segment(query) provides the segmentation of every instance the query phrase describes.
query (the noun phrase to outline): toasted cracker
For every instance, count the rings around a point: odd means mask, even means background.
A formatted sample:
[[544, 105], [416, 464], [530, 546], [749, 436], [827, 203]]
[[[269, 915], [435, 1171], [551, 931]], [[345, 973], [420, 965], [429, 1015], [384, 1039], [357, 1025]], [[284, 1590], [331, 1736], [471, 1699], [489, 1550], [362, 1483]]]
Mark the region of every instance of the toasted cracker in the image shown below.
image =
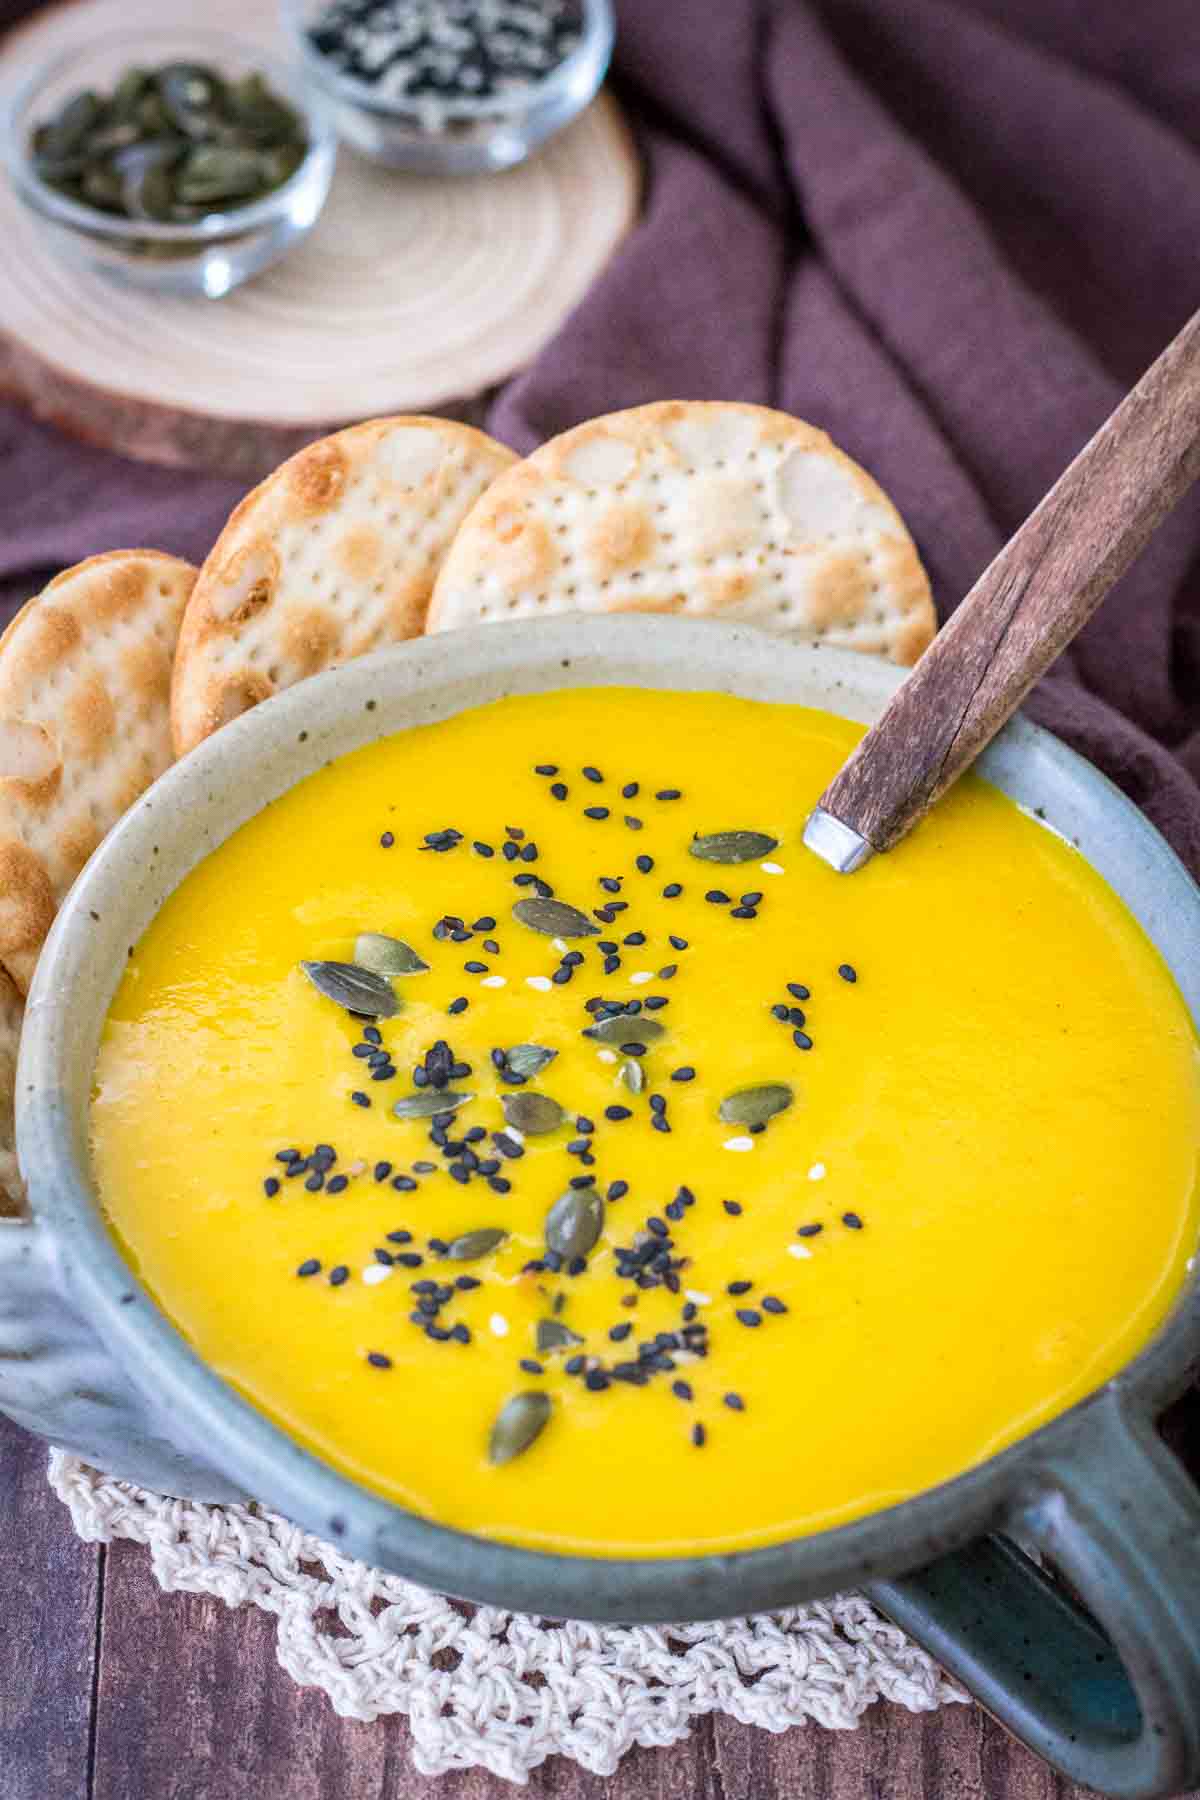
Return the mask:
[[24, 1185], [21, 1179], [16, 1157], [14, 1115], [16, 1068], [24, 1009], [22, 998], [11, 978], [0, 968], [0, 1217], [20, 1216], [24, 1210]]
[[183, 753], [265, 697], [311, 675], [387, 644], [421, 635], [434, 579], [448, 545], [469, 509], [487, 485], [517, 459], [511, 451], [470, 426], [430, 417], [405, 416], [368, 421], [314, 443], [290, 459], [239, 504], [204, 564], [182, 630], [172, 693], [172, 726], [177, 753]]
[[720, 617], [912, 664], [930, 641], [936, 625], [928, 581], [900, 515], [873, 479], [817, 429], [786, 414], [755, 406], [714, 402], [663, 402], [597, 418], [552, 439], [494, 483], [465, 520], [439, 575], [426, 627], [431, 633], [471, 624], [563, 612], [671, 612], [696, 618]]
[[197, 574], [192, 565], [157, 551], [138, 549], [100, 554], [65, 571], [22, 608], [0, 638], [0, 961], [22, 992], [27, 992], [42, 943], [65, 893], [100, 839], [173, 759], [169, 725], [169, 683], [179, 624]]

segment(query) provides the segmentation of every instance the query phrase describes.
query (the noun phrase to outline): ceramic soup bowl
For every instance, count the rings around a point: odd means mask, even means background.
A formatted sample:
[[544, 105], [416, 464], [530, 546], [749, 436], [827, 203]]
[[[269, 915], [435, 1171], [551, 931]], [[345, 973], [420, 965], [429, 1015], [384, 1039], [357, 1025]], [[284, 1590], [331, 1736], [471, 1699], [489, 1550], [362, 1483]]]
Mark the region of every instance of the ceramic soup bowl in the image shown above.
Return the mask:
[[[107, 1009], [129, 949], [188, 870], [259, 809], [326, 761], [376, 738], [512, 694], [599, 684], [706, 690], [813, 705], [864, 722], [876, 717], [902, 674], [871, 659], [792, 645], [750, 629], [659, 618], [568, 618], [420, 639], [312, 679], [233, 722], [169, 772], [140, 800], [93, 857], [62, 910], [41, 959], [26, 1015], [17, 1094], [19, 1156], [29, 1191], [30, 1217], [0, 1225], [0, 1403], [14, 1419], [115, 1474], [167, 1492], [210, 1501], [255, 1497], [358, 1557], [459, 1597], [551, 1616], [653, 1622], [707, 1619], [784, 1605], [861, 1586], [1024, 1740], [1076, 1780], [1121, 1796], [1161, 1796], [1200, 1780], [1200, 1497], [1154, 1430], [1154, 1418], [1182, 1389], [1200, 1348], [1200, 1292], [1194, 1276], [1155, 1339], [1111, 1382], [1061, 1417], [947, 1484], [837, 1529], [738, 1554], [628, 1561], [548, 1554], [481, 1540], [414, 1515], [362, 1488], [299, 1447], [201, 1362], [142, 1288], [105, 1230], [89, 1165], [88, 1116], [93, 1060]], [[1095, 770], [1043, 731], [1016, 719], [981, 760], [980, 773], [1078, 844], [1159, 946], [1195, 1016], [1200, 1012], [1200, 891], [1143, 816]], [[1099, 1627], [1025, 1553], [1043, 1552], [1083, 1597]]]

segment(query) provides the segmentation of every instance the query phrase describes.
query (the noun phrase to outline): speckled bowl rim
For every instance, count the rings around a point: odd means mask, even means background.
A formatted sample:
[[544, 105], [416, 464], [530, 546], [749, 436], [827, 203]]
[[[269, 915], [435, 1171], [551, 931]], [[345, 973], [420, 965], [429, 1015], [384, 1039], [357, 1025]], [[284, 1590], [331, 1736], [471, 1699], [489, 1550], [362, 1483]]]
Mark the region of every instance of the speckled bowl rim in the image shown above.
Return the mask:
[[[172, 769], [135, 805], [94, 856], [65, 903], [42, 955], [28, 1005], [18, 1076], [18, 1143], [36, 1223], [50, 1231], [69, 1295], [177, 1440], [202, 1452], [246, 1492], [365, 1561], [466, 1599], [557, 1617], [656, 1622], [714, 1618], [783, 1606], [915, 1567], [1004, 1522], [1045, 1458], [1066, 1456], [1091, 1412], [1116, 1388], [1137, 1411], [1153, 1416], [1181, 1390], [1200, 1345], [1200, 1292], [1194, 1275], [1150, 1345], [1099, 1392], [973, 1470], [885, 1510], [824, 1532], [746, 1551], [646, 1559], [566, 1555], [482, 1539], [415, 1515], [354, 1483], [293, 1442], [200, 1359], [140, 1286], [101, 1222], [88, 1166], [86, 1123], [95, 1045], [128, 949], [181, 875], [263, 804], [330, 759], [374, 738], [512, 693], [567, 686], [622, 685], [725, 692], [812, 704], [864, 721], [877, 713], [903, 674], [873, 659], [792, 644], [749, 628], [658, 617], [567, 617], [428, 637], [377, 654], [294, 687], [227, 727]], [[1028, 721], [1016, 719], [989, 750], [979, 770], [1075, 843], [1124, 898], [1163, 953], [1195, 1017], [1200, 1016], [1200, 890], [1147, 819], [1092, 766]]]

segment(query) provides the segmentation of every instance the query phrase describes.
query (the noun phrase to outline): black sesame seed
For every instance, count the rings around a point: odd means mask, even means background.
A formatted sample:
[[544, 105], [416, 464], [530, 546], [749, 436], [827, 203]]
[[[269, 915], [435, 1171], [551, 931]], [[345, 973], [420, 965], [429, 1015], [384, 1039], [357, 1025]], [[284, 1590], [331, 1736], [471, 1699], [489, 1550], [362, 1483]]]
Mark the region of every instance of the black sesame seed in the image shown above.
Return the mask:
[[543, 763], [534, 766], [534, 772], [540, 776], [551, 777], [558, 773], [558, 766], [553, 764]]
[[641, 1057], [646, 1054], [646, 1044], [630, 1041], [619, 1046], [621, 1053], [626, 1056]]
[[393, 1165], [388, 1161], [380, 1161], [375, 1164], [373, 1171], [374, 1178], [378, 1183], [386, 1180], [391, 1173]]
[[393, 1079], [397, 1073], [395, 1067], [389, 1060], [371, 1070], [370, 1078], [374, 1081], [381, 1081]]
[[307, 1176], [304, 1185], [307, 1191], [316, 1192], [323, 1188], [325, 1180], [324, 1174], [319, 1170], [315, 1170]]
[[763, 891], [754, 891], [756, 892], [747, 893], [740, 896], [740, 905], [753, 908], [760, 904], [764, 897]]
[[790, 1016], [790, 1010], [783, 1002], [772, 1005], [771, 1010], [772, 1016], [781, 1022], [788, 1023]]
[[659, 1010], [668, 1004], [667, 998], [663, 996], [651, 996], [646, 998], [643, 1003], [647, 1011], [654, 1011]]
[[863, 1228], [863, 1222], [861, 1218], [857, 1213], [850, 1211], [842, 1214], [842, 1221], [849, 1229], [859, 1230]]
[[743, 1209], [741, 1203], [733, 1200], [722, 1200], [722, 1205], [725, 1212], [731, 1216], [741, 1216]]
[[657, 971], [657, 978], [661, 980], [668, 980], [673, 979], [678, 970], [678, 965], [673, 963], [664, 966]]
[[292, 1148], [288, 1148], [275, 1152], [275, 1160], [285, 1165], [292, 1164], [301, 1159], [299, 1151]]
[[737, 1309], [735, 1316], [742, 1325], [751, 1328], [759, 1326], [761, 1322], [761, 1314], [755, 1310], [748, 1308]]
[[660, 1094], [655, 1093], [649, 1096], [649, 1104], [651, 1111], [657, 1114], [665, 1111], [667, 1104], [666, 1098]]
[[487, 1179], [487, 1184], [490, 1190], [499, 1194], [505, 1194], [511, 1191], [511, 1182], [506, 1178], [496, 1174], [490, 1174]]
[[510, 840], [504, 843], [501, 847], [501, 853], [504, 859], [510, 863], [519, 859], [519, 850], [517, 844]]
[[418, 1252], [399, 1252], [394, 1259], [395, 1263], [406, 1268], [417, 1268], [423, 1265], [423, 1258]]
[[765, 1312], [777, 1315], [785, 1314], [788, 1310], [785, 1303], [774, 1295], [766, 1295], [761, 1298], [760, 1305]]
[[335, 1194], [344, 1190], [349, 1184], [348, 1177], [342, 1174], [338, 1174], [330, 1179], [327, 1184], [326, 1191], [330, 1194]]
[[726, 1406], [732, 1410], [740, 1412], [745, 1410], [745, 1404], [743, 1399], [737, 1392], [727, 1392], [723, 1397], [723, 1401]]
[[581, 772], [585, 778], [591, 782], [599, 784], [604, 780], [603, 774], [598, 768], [589, 765], [583, 767]]
[[626, 1195], [629, 1190], [628, 1183], [622, 1180], [617, 1180], [610, 1184], [606, 1193], [606, 1199], [611, 1202], [618, 1200]]
[[814, 1222], [803, 1225], [797, 1228], [797, 1235], [803, 1238], [814, 1237], [822, 1232], [823, 1228], [822, 1224]]
[[749, 1292], [754, 1284], [749, 1280], [737, 1280], [727, 1284], [726, 1291], [729, 1294], [735, 1296]]
[[348, 1265], [336, 1265], [330, 1272], [328, 1277], [330, 1285], [337, 1286], [343, 1285], [349, 1278], [350, 1271]]
[[473, 844], [473, 850], [482, 857], [489, 859], [493, 857], [495, 853], [494, 848], [484, 842], [476, 840]]
[[580, 1189], [590, 1187], [595, 1185], [595, 1177], [590, 1175], [572, 1177], [569, 1182], [570, 1187]]
[[308, 1277], [319, 1273], [322, 1265], [317, 1258], [307, 1258], [297, 1266], [296, 1274], [301, 1277]]
[[813, 1041], [803, 1030], [797, 1029], [793, 1031], [793, 1041], [797, 1048], [805, 1051], [810, 1050], [813, 1046]]
[[568, 789], [565, 783], [559, 782], [554, 782], [549, 791], [556, 800], [563, 801], [568, 797]]
[[703, 1447], [706, 1440], [706, 1434], [704, 1424], [697, 1422], [692, 1426], [691, 1433], [691, 1441], [695, 1447]]
[[810, 999], [810, 990], [802, 984], [789, 982], [787, 985], [787, 991], [798, 1000], [803, 1001]]
[[488, 971], [488, 965], [482, 962], [475, 960], [464, 963], [464, 971], [473, 974], [486, 974]]
[[522, 1371], [532, 1375], [544, 1375], [544, 1365], [531, 1358], [521, 1358], [518, 1365]]
[[621, 1342], [629, 1337], [633, 1329], [632, 1322], [620, 1322], [609, 1329], [608, 1336], [613, 1342]]
[[607, 819], [610, 815], [610, 811], [607, 807], [599, 806], [584, 808], [584, 816], [590, 819], [599, 821]]
[[746, 919], [755, 919], [758, 915], [756, 910], [750, 907], [742, 906], [732, 908], [729, 916], [733, 918]]
[[605, 1371], [598, 1369], [588, 1370], [585, 1379], [585, 1386], [592, 1391], [603, 1391], [610, 1386], [610, 1377]]
[[676, 1398], [689, 1402], [694, 1399], [693, 1391], [688, 1381], [677, 1379], [671, 1383], [671, 1391]]
[[670, 788], [664, 788], [656, 792], [655, 798], [661, 801], [671, 801], [676, 800], [682, 797], [681, 790]]
[[280, 1192], [281, 1183], [278, 1178], [271, 1176], [264, 1179], [263, 1184], [263, 1188], [267, 1197], [273, 1197]]
[[459, 996], [454, 999], [449, 1005], [447, 1009], [448, 1014], [453, 1015], [461, 1014], [467, 1010], [469, 1003], [467, 997]]
[[790, 1023], [796, 1027], [803, 1027], [806, 1023], [806, 1016], [802, 1008], [797, 1006], [786, 1009], [786, 1015]]
[[837, 974], [848, 984], [854, 984], [857, 980], [857, 973], [855, 968], [847, 963], [838, 966]]
[[413, 1172], [418, 1175], [429, 1174], [435, 1172], [437, 1167], [435, 1163], [425, 1160], [416, 1161], [412, 1164]]
[[624, 815], [623, 821], [627, 828], [637, 831], [643, 830], [643, 820], [632, 815]]
[[617, 1104], [605, 1107], [605, 1118], [613, 1122], [620, 1122], [633, 1116], [630, 1108]]
[[386, 849], [393, 847], [395, 841], [394, 834], [390, 831], [386, 831], [381, 834], [379, 841], [380, 846]]
[[664, 1114], [654, 1114], [651, 1119], [652, 1128], [662, 1133], [670, 1134], [671, 1128], [669, 1121]]
[[716, 905], [726, 905], [730, 903], [730, 895], [723, 890], [717, 889], [712, 889], [705, 892], [704, 898], [707, 902]]
[[371, 1350], [367, 1355], [366, 1360], [370, 1366], [380, 1369], [390, 1369], [393, 1361], [386, 1354]]
[[684, 891], [682, 885], [676, 882], [673, 882], [666, 885], [662, 891], [662, 896], [666, 898], [672, 898], [679, 897]]
[[409, 1231], [402, 1229], [398, 1229], [385, 1234], [389, 1242], [404, 1245], [412, 1242], [412, 1235]]
[[669, 1078], [674, 1082], [683, 1083], [690, 1082], [695, 1079], [696, 1072], [695, 1068], [689, 1065], [684, 1065], [672, 1071]]

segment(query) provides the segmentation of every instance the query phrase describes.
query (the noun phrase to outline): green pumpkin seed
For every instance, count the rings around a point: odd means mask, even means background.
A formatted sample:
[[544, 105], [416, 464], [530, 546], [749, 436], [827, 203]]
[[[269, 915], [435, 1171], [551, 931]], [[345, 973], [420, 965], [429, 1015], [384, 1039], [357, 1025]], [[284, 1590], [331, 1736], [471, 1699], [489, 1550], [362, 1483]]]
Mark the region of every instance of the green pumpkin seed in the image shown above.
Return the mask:
[[395, 1102], [392, 1109], [393, 1115], [400, 1119], [416, 1119], [432, 1117], [440, 1113], [451, 1113], [475, 1098], [474, 1094], [450, 1089], [438, 1090], [427, 1088], [415, 1092]]
[[502, 1100], [505, 1122], [526, 1135], [539, 1136], [554, 1131], [562, 1124], [565, 1114], [563, 1107], [548, 1095], [527, 1091], [519, 1094], [505, 1095]]
[[363, 932], [358, 935], [355, 945], [355, 964], [386, 978], [409, 975], [428, 971], [429, 966], [415, 950], [401, 940], [377, 932]]
[[[643, 1093], [646, 1083], [646, 1076], [643, 1068], [637, 1060], [630, 1058], [622, 1062], [618, 1070], [618, 1077], [627, 1089], [633, 1094]], [[633, 1041], [628, 1038], [621, 1041]]]
[[720, 1103], [717, 1116], [724, 1122], [751, 1125], [762, 1123], [791, 1107], [794, 1100], [794, 1092], [790, 1086], [780, 1083], [748, 1087], [728, 1094]]
[[450, 1242], [446, 1254], [449, 1259], [459, 1261], [476, 1261], [493, 1251], [504, 1241], [508, 1234], [505, 1230], [497, 1228], [481, 1228], [460, 1235]]
[[694, 836], [689, 847], [690, 854], [698, 859], [721, 864], [735, 864], [761, 859], [777, 848], [779, 840], [763, 833], [746, 830], [732, 830]]
[[506, 1053], [507, 1066], [513, 1073], [529, 1079], [538, 1074], [552, 1062], [558, 1054], [556, 1050], [530, 1043], [523, 1043], [512, 1047]]
[[567, 939], [599, 934], [599, 926], [576, 908], [556, 899], [529, 898], [518, 901], [513, 908], [513, 916], [528, 927], [543, 934]]
[[203, 144], [189, 152], [177, 175], [175, 193], [177, 199], [187, 205], [245, 198], [261, 190], [264, 184], [260, 157], [258, 152]]
[[137, 105], [136, 112], [137, 121], [148, 136], [161, 136], [173, 131], [173, 123], [158, 92], [152, 89], [145, 93]]
[[103, 114], [102, 103], [96, 92], [85, 90], [73, 96], [62, 108], [49, 125], [39, 147], [44, 156], [62, 159], [83, 148], [86, 139], [101, 121]]
[[118, 120], [130, 122], [135, 121], [137, 106], [149, 89], [151, 77], [145, 69], [133, 67], [124, 73], [117, 83], [109, 102], [109, 110]]
[[539, 1391], [524, 1391], [513, 1396], [504, 1406], [494, 1422], [489, 1438], [488, 1459], [494, 1465], [502, 1465], [514, 1459], [530, 1447], [548, 1422], [552, 1405], [549, 1395]]
[[114, 166], [121, 178], [123, 204], [128, 216], [162, 221], [172, 216], [174, 188], [170, 172], [179, 155], [177, 140], [152, 139], [129, 147], [115, 155]]
[[577, 1346], [585, 1341], [580, 1335], [572, 1331], [558, 1319], [539, 1319], [536, 1329], [536, 1349], [540, 1353]]
[[640, 1043], [646, 1046], [664, 1035], [664, 1027], [656, 1020], [643, 1014], [633, 1015], [623, 1013], [606, 1017], [594, 1025], [583, 1029], [583, 1036], [604, 1044]]
[[83, 176], [81, 186], [82, 197], [90, 204], [108, 210], [120, 210], [123, 203], [123, 183], [113, 168], [104, 163], [100, 163], [87, 169]]
[[299, 965], [318, 991], [349, 1011], [373, 1017], [393, 1017], [400, 1009], [401, 1004], [387, 980], [370, 970], [353, 964], [334, 961], [304, 961]]
[[601, 1195], [595, 1188], [581, 1189], [567, 1189], [548, 1211], [545, 1222], [545, 1240], [547, 1249], [561, 1256], [568, 1262], [579, 1256], [586, 1256], [595, 1245], [602, 1231], [604, 1220], [604, 1207]]
[[158, 71], [155, 82], [159, 98], [171, 122], [188, 137], [202, 140], [209, 137], [218, 123], [224, 100], [225, 84], [214, 71], [202, 65], [179, 63], [167, 66]]

